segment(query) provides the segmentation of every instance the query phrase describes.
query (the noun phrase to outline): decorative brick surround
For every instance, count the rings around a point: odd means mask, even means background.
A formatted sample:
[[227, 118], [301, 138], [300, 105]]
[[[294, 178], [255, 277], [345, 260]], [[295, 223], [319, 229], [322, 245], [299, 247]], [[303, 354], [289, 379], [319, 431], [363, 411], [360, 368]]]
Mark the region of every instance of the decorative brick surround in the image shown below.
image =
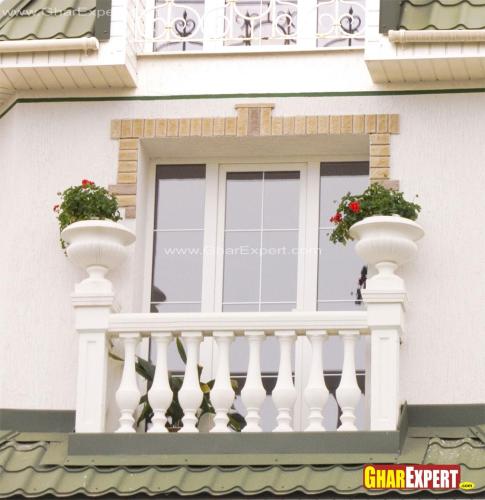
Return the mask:
[[237, 116], [220, 118], [142, 119], [112, 120], [111, 125], [111, 138], [119, 141], [118, 173], [117, 184], [109, 186], [110, 191], [117, 196], [121, 207], [125, 207], [125, 217], [136, 218], [136, 187], [140, 139], [158, 138], [213, 137], [231, 136], [235, 137], [288, 136], [354, 134], [368, 134], [370, 143], [370, 179], [384, 184], [389, 187], [398, 188], [399, 184], [397, 180], [389, 180], [390, 170], [390, 135], [399, 133], [399, 115], [393, 114], [362, 115], [302, 116], [273, 116], [274, 104], [236, 104]]

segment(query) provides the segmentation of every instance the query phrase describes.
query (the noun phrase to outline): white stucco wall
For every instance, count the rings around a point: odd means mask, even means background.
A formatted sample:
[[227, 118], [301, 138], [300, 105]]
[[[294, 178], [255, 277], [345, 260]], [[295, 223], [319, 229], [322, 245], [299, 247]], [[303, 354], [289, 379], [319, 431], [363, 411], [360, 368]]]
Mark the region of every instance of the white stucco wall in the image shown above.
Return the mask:
[[[59, 248], [57, 223], [51, 209], [57, 199], [56, 192], [87, 177], [105, 185], [116, 181], [117, 144], [108, 137], [112, 118], [153, 117], [221, 116], [234, 114], [234, 105], [245, 99], [198, 99], [131, 102], [37, 103], [19, 104], [0, 120], [0, 166], [2, 185], [0, 207], [4, 222], [4, 235], [0, 249], [1, 274], [0, 281], [0, 325], [2, 332], [0, 407], [43, 408], [74, 408], [77, 344], [73, 330], [70, 294], [81, 273], [73, 269]], [[485, 95], [481, 94], [407, 96], [267, 98], [262, 101], [276, 103], [274, 114], [328, 114], [397, 113], [401, 114], [401, 134], [392, 138], [392, 178], [398, 178], [408, 197], [418, 192], [423, 209], [420, 221], [426, 231], [417, 260], [402, 270], [409, 290], [408, 331], [402, 348], [401, 397], [413, 403], [449, 403], [482, 402], [485, 391], [485, 367], [482, 354], [485, 350], [485, 289], [483, 285], [484, 265], [481, 204], [485, 175], [483, 167], [483, 151]], [[134, 263], [132, 258], [113, 278], [123, 309], [129, 311], [138, 292], [133, 289]]]

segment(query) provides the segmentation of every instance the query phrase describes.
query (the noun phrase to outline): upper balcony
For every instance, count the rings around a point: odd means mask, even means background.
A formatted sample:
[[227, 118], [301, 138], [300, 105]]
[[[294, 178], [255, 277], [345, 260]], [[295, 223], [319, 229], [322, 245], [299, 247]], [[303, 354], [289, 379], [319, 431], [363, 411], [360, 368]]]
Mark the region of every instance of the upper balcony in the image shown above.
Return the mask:
[[137, 3], [135, 18], [135, 40], [138, 53], [144, 54], [196, 52], [211, 53], [292, 51], [297, 50], [329, 50], [363, 48], [365, 36], [365, 0], [264, 0], [141, 0]]

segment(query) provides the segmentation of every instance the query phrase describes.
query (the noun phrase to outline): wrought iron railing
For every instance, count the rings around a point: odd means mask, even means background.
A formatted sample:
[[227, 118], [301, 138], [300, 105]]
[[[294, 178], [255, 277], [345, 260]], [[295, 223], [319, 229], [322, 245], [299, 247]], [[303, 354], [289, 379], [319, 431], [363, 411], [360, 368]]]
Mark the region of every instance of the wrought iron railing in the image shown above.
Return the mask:
[[211, 51], [287, 49], [292, 46], [297, 49], [358, 47], [363, 45], [365, 25], [365, 0], [147, 0], [144, 5], [141, 0], [137, 6], [135, 16], [135, 39], [139, 52]]

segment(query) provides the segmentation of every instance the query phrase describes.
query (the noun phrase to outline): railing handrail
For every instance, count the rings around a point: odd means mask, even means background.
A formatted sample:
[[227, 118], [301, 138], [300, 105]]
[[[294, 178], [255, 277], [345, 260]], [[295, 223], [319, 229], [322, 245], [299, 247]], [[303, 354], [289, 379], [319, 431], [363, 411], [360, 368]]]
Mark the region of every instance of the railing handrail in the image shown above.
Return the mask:
[[330, 334], [336, 334], [342, 330], [353, 330], [365, 334], [369, 334], [367, 311], [288, 311], [286, 312], [209, 312], [187, 313], [116, 313], [110, 314], [108, 328], [108, 332], [112, 334], [136, 332], [142, 334], [161, 332], [169, 332], [176, 334], [186, 331], [196, 331], [211, 334], [215, 331], [232, 331], [236, 336], [248, 331], [262, 331], [269, 332], [289, 330], [301, 335], [310, 330], [323, 330]]

